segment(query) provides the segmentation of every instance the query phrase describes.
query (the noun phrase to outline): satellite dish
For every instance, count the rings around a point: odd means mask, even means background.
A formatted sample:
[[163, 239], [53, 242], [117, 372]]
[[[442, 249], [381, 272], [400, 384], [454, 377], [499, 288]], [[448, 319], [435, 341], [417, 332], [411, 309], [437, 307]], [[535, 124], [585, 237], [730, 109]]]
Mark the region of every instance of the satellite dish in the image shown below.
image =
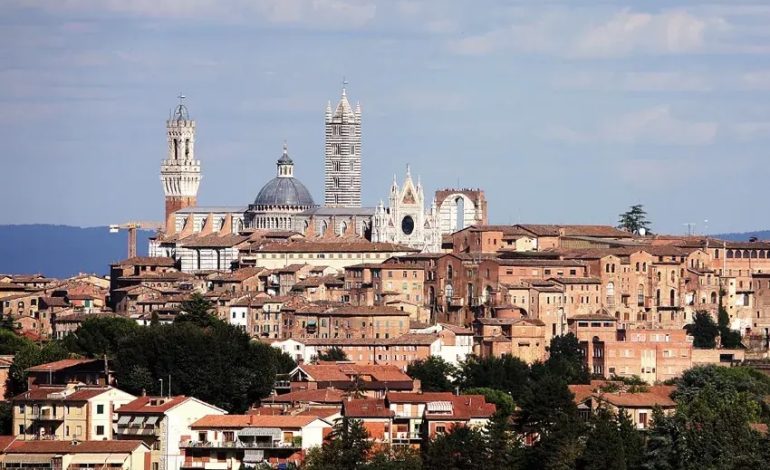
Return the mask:
[[646, 234], [646, 229], [643, 227], [638, 230], [638, 234], [641, 236], [645, 236]]

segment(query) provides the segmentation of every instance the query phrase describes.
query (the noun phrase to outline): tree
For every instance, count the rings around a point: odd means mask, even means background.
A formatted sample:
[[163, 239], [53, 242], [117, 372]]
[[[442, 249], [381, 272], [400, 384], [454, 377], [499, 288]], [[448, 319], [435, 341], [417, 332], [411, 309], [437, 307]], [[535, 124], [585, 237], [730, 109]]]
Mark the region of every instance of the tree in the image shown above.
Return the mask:
[[701, 391], [707, 387], [711, 387], [728, 393], [730, 392], [745, 393], [752, 397], [754, 401], [760, 408], [760, 412], [764, 420], [770, 419], [770, 408], [764, 398], [770, 394], [770, 377], [763, 373], [751, 367], [742, 366], [734, 367], [724, 367], [713, 365], [695, 367], [684, 372], [676, 382], [677, 388], [673, 398], [679, 403], [685, 404], [695, 399]]
[[502, 415], [508, 417], [514, 412], [515, 404], [511, 396], [507, 393], [500, 390], [482, 387], [472, 388], [463, 390], [462, 395], [483, 395], [487, 403], [492, 403], [496, 405], [497, 413]]
[[367, 464], [361, 467], [366, 470], [418, 470], [422, 469], [422, 460], [419, 452], [409, 447], [400, 446], [385, 448], [380, 450], [373, 455]]
[[622, 229], [631, 233], [635, 233], [640, 234], [642, 229], [649, 234], [651, 222], [647, 218], [647, 214], [640, 203], [636, 205], [632, 205], [627, 212], [620, 214], [618, 224], [618, 228]]
[[498, 408], [498, 412], [491, 418], [484, 431], [484, 436], [486, 440], [485, 452], [483, 464], [479, 468], [506, 469], [513, 469], [520, 468], [523, 464], [523, 454], [524, 450], [519, 440], [514, 435], [510, 428], [509, 421], [509, 413], [501, 412]]
[[600, 407], [595, 412], [590, 423], [585, 446], [581, 459], [583, 470], [627, 470], [626, 459], [623, 441], [618, 431], [618, 427], [614, 414], [604, 407]]
[[693, 346], [697, 348], [710, 349], [716, 347], [716, 338], [720, 332], [718, 326], [714, 321], [710, 313], [706, 311], [697, 311], [694, 317], [694, 322], [690, 325], [688, 325], [688, 333], [693, 336]]
[[335, 469], [348, 470], [357, 470], [365, 467], [368, 455], [372, 447], [368, 432], [360, 421], [343, 417], [337, 421], [327, 441], [319, 448], [311, 450], [307, 456], [304, 467], [308, 470], [331, 470]]
[[566, 382], [562, 377], [549, 373], [545, 373], [531, 382], [518, 402], [520, 409], [518, 416], [517, 425], [521, 431], [535, 433], [541, 436], [546, 436], [555, 429], [558, 422], [566, 423], [578, 416], [573, 394], [569, 389]]
[[640, 469], [644, 460], [645, 441], [643, 435], [635, 427], [635, 425], [629, 414], [622, 410], [616, 417], [618, 432], [623, 445], [626, 468], [630, 470]]
[[457, 369], [453, 366], [437, 356], [429, 356], [427, 359], [414, 361], [407, 366], [407, 374], [414, 379], [420, 380], [423, 391], [434, 392], [451, 391], [453, 388], [452, 379], [457, 373]]
[[89, 318], [84, 321], [77, 330], [64, 338], [63, 345], [71, 352], [94, 358], [100, 358], [105, 355], [109, 358], [113, 358], [119, 349], [122, 342], [131, 337], [141, 328], [136, 322], [128, 318], [120, 317], [104, 317], [102, 318]]
[[444, 434], [440, 434], [426, 444], [423, 454], [423, 462], [425, 470], [442, 470], [455, 469], [460, 470], [481, 468], [485, 457], [485, 440], [482, 432], [472, 427], [462, 426], [454, 426]]
[[508, 355], [499, 357], [479, 358], [475, 356], [471, 356], [461, 364], [457, 382], [461, 389], [477, 388], [481, 387], [500, 390], [510, 394], [515, 403], [526, 393], [529, 376], [529, 366], [518, 358]]
[[22, 344], [19, 350], [15, 352], [14, 359], [9, 371], [9, 375], [6, 387], [6, 397], [9, 398], [14, 396], [27, 390], [27, 369], [34, 366], [63, 359], [70, 358], [70, 353], [57, 341], [51, 341], [41, 346], [29, 341]]
[[730, 329], [729, 321], [729, 315], [720, 302], [718, 313], [718, 324], [721, 346], [725, 348], [737, 348], [741, 347], [741, 332]]
[[590, 376], [587, 365], [583, 359], [582, 353], [578, 339], [573, 333], [569, 333], [561, 336], [554, 336], [551, 340], [549, 348], [549, 358], [546, 360], [545, 365], [549, 372], [561, 377], [569, 384], [589, 384]]
[[212, 327], [224, 323], [211, 313], [214, 309], [212, 303], [199, 293], [194, 293], [190, 298], [181, 304], [181, 312], [175, 319], [175, 323], [181, 323], [190, 322], [202, 328]]
[[335, 347], [330, 348], [325, 351], [320, 352], [317, 357], [317, 361], [346, 361], [349, 359], [343, 349], [337, 346], [333, 346]]

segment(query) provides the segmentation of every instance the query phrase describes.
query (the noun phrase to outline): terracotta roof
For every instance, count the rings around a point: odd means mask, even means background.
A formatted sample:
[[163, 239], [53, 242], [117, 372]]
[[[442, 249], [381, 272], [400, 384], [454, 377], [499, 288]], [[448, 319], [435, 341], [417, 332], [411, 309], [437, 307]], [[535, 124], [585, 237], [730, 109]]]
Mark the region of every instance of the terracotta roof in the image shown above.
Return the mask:
[[[463, 395], [457, 396], [453, 395], [449, 401], [451, 404], [451, 413], [438, 413], [434, 414], [426, 410], [425, 418], [428, 420], [444, 420], [448, 419], [459, 420], [468, 420], [474, 418], [489, 418], [496, 412], [496, 406], [491, 403], [487, 403], [483, 395]], [[445, 400], [437, 400], [440, 402]]]
[[56, 372], [80, 365], [89, 364], [96, 364], [102, 362], [100, 359], [64, 359], [62, 360], [56, 361], [38, 365], [26, 369], [26, 372], [50, 372], [48, 371]]
[[293, 253], [314, 252], [359, 252], [363, 253], [368, 252], [402, 252], [406, 253], [420, 251], [406, 246], [389, 243], [379, 243], [363, 241], [342, 241], [336, 240], [332, 242], [310, 241], [297, 241], [285, 243], [270, 243], [260, 246], [258, 251], [263, 252]]
[[146, 445], [140, 440], [111, 440], [81, 441], [74, 443], [69, 440], [64, 441], [50, 440], [39, 440], [23, 441], [17, 440], [6, 449], [6, 454], [62, 454], [85, 453], [97, 453], [108, 454], [131, 453], [141, 446]]
[[308, 364], [297, 367], [307, 373], [313, 380], [321, 382], [332, 381], [343, 381], [348, 382], [354, 377], [358, 375], [372, 376], [373, 381], [413, 381], [410, 377], [399, 368], [393, 365], [365, 365], [343, 362], [334, 364]]
[[539, 224], [519, 224], [518, 226], [531, 233], [537, 236], [559, 236], [561, 231], [566, 236], [587, 236], [613, 238], [633, 238], [632, 234], [608, 225], [561, 225]]
[[138, 256], [122, 260], [112, 266], [146, 266], [169, 267], [175, 267], [175, 259], [168, 257], [142, 257]]
[[0, 454], [4, 453], [7, 448], [16, 440], [16, 436], [10, 435], [0, 435]]
[[573, 320], [589, 320], [606, 321], [610, 321], [615, 322], [616, 318], [610, 315], [599, 313], [595, 313], [593, 314], [583, 314], [575, 315], [567, 319], [568, 321]]
[[438, 323], [442, 328], [453, 332], [458, 335], [473, 335], [473, 330], [463, 327], [446, 323]]
[[552, 277], [547, 280], [562, 284], [601, 284], [601, 279], [594, 277], [575, 277], [571, 278], [559, 277]]
[[174, 407], [190, 399], [190, 398], [182, 395], [169, 398], [163, 397], [142, 396], [118, 408], [115, 412], [122, 413], [157, 414], [162, 414]]
[[435, 401], [451, 401], [454, 394], [451, 392], [427, 392], [423, 393], [401, 392], [392, 392], [387, 394], [386, 400], [391, 403], [425, 403]]
[[66, 386], [43, 386], [19, 394], [12, 398], [16, 401], [48, 401], [53, 400], [60, 401], [79, 402], [86, 401], [102, 394], [112, 389], [112, 387], [106, 386], [85, 386], [66, 394], [67, 390]]
[[42, 297], [40, 300], [48, 306], [51, 307], [65, 307], [69, 306], [69, 305], [64, 297]]
[[282, 428], [300, 428], [305, 426], [319, 418], [315, 416], [270, 415], [245, 414], [247, 415], [207, 415], [196, 421], [189, 426], [193, 429], [209, 429], [224, 428], [228, 429], [252, 427], [253, 428], [267, 427]]
[[310, 402], [321, 403], [341, 403], [344, 399], [344, 392], [334, 388], [327, 388], [323, 389], [316, 389], [298, 390], [288, 393], [267, 398], [263, 400], [263, 403], [295, 403], [299, 402], [304, 403]]
[[660, 393], [648, 392], [629, 393], [627, 392], [621, 392], [617, 393], [598, 393], [594, 395], [599, 399], [619, 407], [629, 407], [650, 408], [657, 406], [668, 408], [672, 408], [677, 405], [671, 398], [667, 397]]
[[291, 338], [295, 341], [302, 344], [316, 346], [344, 346], [367, 345], [388, 345], [392, 346], [401, 345], [430, 345], [438, 339], [438, 335], [433, 333], [407, 333], [402, 335], [391, 338]]
[[345, 306], [332, 309], [329, 313], [333, 315], [382, 315], [405, 316], [409, 316], [409, 313], [396, 308], [384, 306]]
[[395, 413], [389, 409], [384, 400], [376, 399], [352, 399], [354, 400], [345, 401], [343, 404], [342, 414], [347, 417], [356, 418], [391, 418]]

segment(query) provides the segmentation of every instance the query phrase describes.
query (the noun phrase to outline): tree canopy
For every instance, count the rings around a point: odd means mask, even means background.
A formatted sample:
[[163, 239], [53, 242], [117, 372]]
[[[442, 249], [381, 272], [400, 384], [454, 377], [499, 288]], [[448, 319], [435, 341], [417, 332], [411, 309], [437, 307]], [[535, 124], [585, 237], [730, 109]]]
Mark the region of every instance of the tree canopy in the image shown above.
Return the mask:
[[697, 311], [694, 316], [693, 324], [687, 325], [688, 332], [693, 338], [693, 346], [697, 348], [711, 349], [716, 347], [716, 338], [719, 334], [719, 328], [709, 312], [705, 311]]
[[432, 392], [453, 391], [453, 386], [452, 379], [457, 373], [456, 368], [438, 356], [429, 356], [428, 358], [415, 361], [408, 365], [406, 373], [411, 377], [420, 380], [423, 391]]
[[650, 231], [651, 222], [647, 218], [647, 213], [641, 204], [631, 205], [629, 210], [619, 215], [618, 228], [622, 229], [631, 233], [641, 234], [642, 229], [648, 234]]

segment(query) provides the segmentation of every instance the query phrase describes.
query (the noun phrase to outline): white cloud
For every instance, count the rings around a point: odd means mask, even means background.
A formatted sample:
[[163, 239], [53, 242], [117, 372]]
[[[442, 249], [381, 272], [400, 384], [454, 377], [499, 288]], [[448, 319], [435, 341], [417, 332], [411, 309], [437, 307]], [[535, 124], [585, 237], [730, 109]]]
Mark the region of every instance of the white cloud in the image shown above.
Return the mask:
[[692, 145], [707, 145], [713, 142], [717, 134], [718, 126], [716, 122], [700, 121], [688, 121], [674, 116], [668, 106], [662, 105], [615, 117], [600, 124], [595, 130], [581, 131], [566, 127], [557, 127], [550, 129], [545, 133], [545, 137], [570, 143], [599, 142], [623, 144]]
[[275, 23], [295, 23], [311, 25], [320, 28], [331, 27], [360, 27], [372, 20], [376, 13], [376, 5], [373, 0], [231, 0], [226, 2], [218, 0], [34, 0], [10, 0], [20, 6], [39, 8], [47, 11], [63, 13], [72, 12], [105, 12], [131, 15], [140, 17], [214, 19], [235, 21], [261, 19]]
[[711, 29], [718, 28], [724, 23], [718, 19], [697, 17], [685, 11], [669, 11], [658, 14], [638, 13], [625, 10], [615, 15], [603, 24], [588, 29], [578, 36], [572, 54], [581, 57], [620, 57], [635, 52], [642, 52], [656, 54], [678, 54], [698, 51], [705, 45], [707, 32]]
[[581, 70], [573, 73], [562, 73], [556, 76], [552, 82], [559, 89], [578, 90], [621, 91], [628, 92], [702, 92], [714, 90], [713, 80], [700, 73], [675, 71], [622, 72], [602, 72]]

